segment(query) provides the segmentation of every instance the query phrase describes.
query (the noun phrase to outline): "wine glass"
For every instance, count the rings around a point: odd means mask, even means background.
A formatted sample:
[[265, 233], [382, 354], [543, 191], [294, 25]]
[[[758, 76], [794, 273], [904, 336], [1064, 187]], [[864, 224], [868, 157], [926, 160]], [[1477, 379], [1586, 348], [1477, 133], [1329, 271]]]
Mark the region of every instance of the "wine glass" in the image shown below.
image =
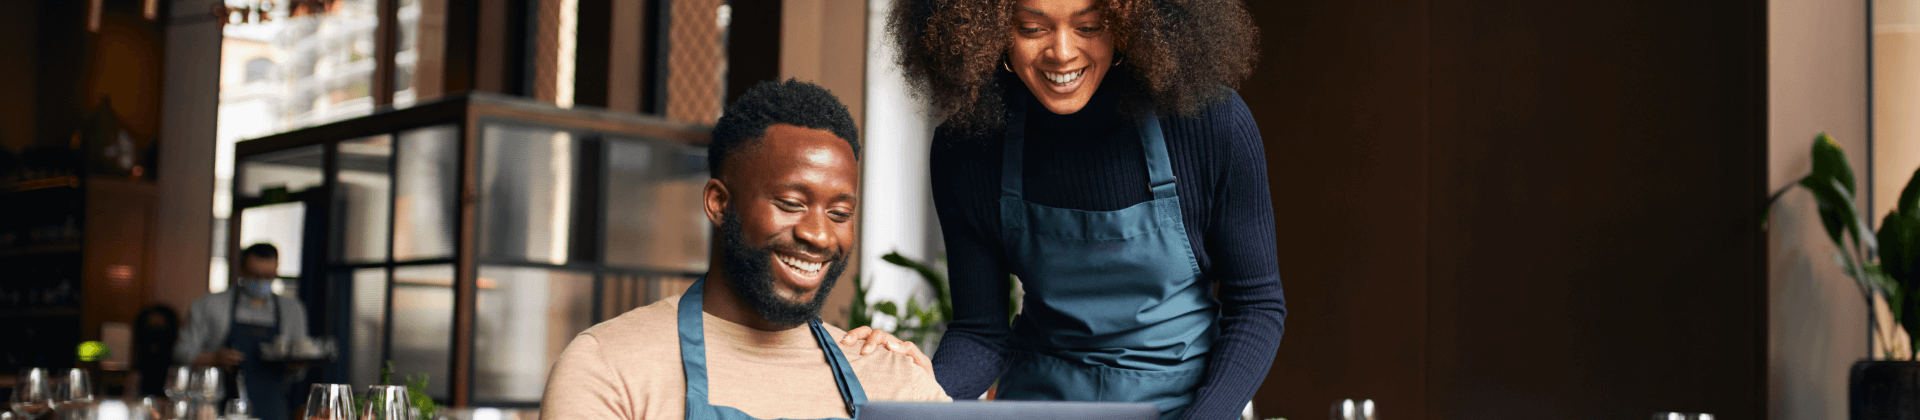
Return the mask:
[[22, 371], [17, 380], [13, 394], [10, 401], [10, 407], [18, 416], [27, 420], [36, 419], [52, 411], [53, 398], [48, 370], [40, 368], [30, 368]]
[[412, 420], [409, 395], [407, 390], [404, 386], [392, 385], [374, 385], [369, 387], [365, 407], [360, 413], [360, 420]]
[[240, 398], [236, 398], [228, 401], [226, 405], [225, 416], [228, 418], [251, 418], [251, 403], [246, 399]]
[[184, 365], [173, 365], [168, 368], [166, 375], [166, 381], [164, 387], [164, 393], [168, 399], [176, 401], [188, 398], [189, 391], [192, 381], [193, 370], [188, 366]]
[[311, 420], [356, 420], [356, 414], [353, 409], [353, 393], [351, 385], [343, 384], [313, 384], [310, 393], [304, 419]]
[[142, 397], [136, 405], [134, 405], [129, 416], [129, 420], [163, 420], [167, 418], [163, 413], [166, 405], [154, 397], [149, 396], [147, 397]]
[[193, 411], [196, 406], [190, 398], [186, 399], [175, 400], [170, 403], [170, 409], [166, 414], [165, 419], [190, 419], [194, 418]]
[[56, 403], [64, 408], [70, 408], [87, 405], [94, 401], [94, 395], [87, 371], [82, 369], [68, 369], [65, 376], [65, 381], [57, 385], [54, 396]]
[[194, 374], [189, 391], [191, 398], [200, 402], [209, 403], [216, 402], [224, 396], [222, 381], [224, 375], [218, 367], [204, 367]]

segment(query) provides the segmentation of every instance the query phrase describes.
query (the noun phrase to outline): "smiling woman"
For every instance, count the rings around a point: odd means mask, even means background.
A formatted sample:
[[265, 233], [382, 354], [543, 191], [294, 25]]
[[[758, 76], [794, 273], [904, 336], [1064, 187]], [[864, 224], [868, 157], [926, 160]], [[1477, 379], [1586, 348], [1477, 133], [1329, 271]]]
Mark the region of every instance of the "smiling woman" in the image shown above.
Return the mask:
[[[1232, 89], [1252, 71], [1255, 29], [1240, 2], [1231, 0], [1005, 0], [967, 3], [897, 0], [887, 27], [901, 53], [896, 57], [911, 85], [941, 113], [930, 158], [932, 189], [949, 258], [953, 315], [933, 364], [938, 379], [951, 398], [976, 398], [997, 382], [999, 399], [1144, 402], [1155, 404], [1165, 418], [1226, 418], [1239, 414], [1261, 382], [1279, 344], [1285, 316], [1262, 142], [1251, 114]], [[1009, 321], [1008, 275], [1018, 276], [1023, 291], [1020, 315]]]
[[[1005, 91], [1017, 81], [1037, 93], [1042, 79], [1009, 64], [1023, 50], [1032, 51], [1037, 37], [1087, 37], [1083, 44], [1105, 44], [1110, 57], [1072, 58], [1083, 66], [1113, 71], [1127, 112], [1191, 115], [1226, 97], [1223, 87], [1234, 90], [1252, 71], [1258, 57], [1257, 30], [1239, 1], [1104, 0], [1100, 1], [1038, 2], [1007, 0], [956, 2], [896, 0], [886, 27], [899, 52], [895, 59], [915, 92], [931, 100], [944, 128], [967, 134], [983, 134], [1005, 125]], [[1050, 3], [1067, 3], [1064, 14], [1042, 10]], [[1046, 26], [1050, 21], [1069, 25], [1029, 32], [1029, 27]], [[1100, 86], [1099, 79], [1091, 79], [1087, 86]]]

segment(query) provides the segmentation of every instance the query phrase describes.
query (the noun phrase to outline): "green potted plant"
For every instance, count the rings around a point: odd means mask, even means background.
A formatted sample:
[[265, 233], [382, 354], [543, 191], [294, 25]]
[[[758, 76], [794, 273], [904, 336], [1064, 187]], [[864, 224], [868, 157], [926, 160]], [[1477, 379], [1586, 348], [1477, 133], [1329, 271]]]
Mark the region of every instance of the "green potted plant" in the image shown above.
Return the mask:
[[1854, 364], [1850, 377], [1850, 417], [1855, 420], [1874, 419], [1920, 419], [1920, 362], [1914, 361], [1915, 336], [1905, 326], [1920, 325], [1920, 262], [1920, 170], [1907, 182], [1892, 212], [1882, 220], [1879, 232], [1875, 231], [1853, 202], [1858, 193], [1853, 172], [1841, 148], [1823, 133], [1816, 137], [1812, 149], [1813, 173], [1771, 195], [1770, 203], [1794, 187], [1804, 187], [1813, 193], [1818, 205], [1818, 214], [1829, 237], [1840, 251], [1834, 259], [1860, 287], [1873, 312], [1869, 317], [1870, 351], [1868, 358]]

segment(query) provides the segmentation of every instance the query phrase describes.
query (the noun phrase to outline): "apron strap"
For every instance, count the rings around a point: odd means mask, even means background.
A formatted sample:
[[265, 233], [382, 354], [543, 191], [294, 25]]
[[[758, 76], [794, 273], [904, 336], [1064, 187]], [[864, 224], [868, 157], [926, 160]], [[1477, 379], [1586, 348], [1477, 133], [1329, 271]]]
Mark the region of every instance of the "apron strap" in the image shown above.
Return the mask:
[[693, 283], [682, 296], [679, 302], [677, 321], [680, 351], [686, 383], [686, 412], [689, 418], [693, 418], [697, 413], [710, 413], [706, 367], [702, 309], [703, 288], [705, 276]]
[[810, 322], [810, 328], [827, 357], [827, 361], [833, 369], [836, 383], [851, 418], [859, 418], [859, 409], [867, 403], [863, 389], [852, 369], [850, 362], [844, 356], [817, 318]]
[[[238, 290], [233, 290], [229, 315], [230, 320], [228, 332], [226, 340], [226, 347], [231, 349], [236, 347], [233, 344], [234, 326], [239, 324], [238, 317], [238, 313], [241, 308], [241, 302], [240, 295], [245, 292]], [[280, 330], [282, 319], [282, 314], [277, 300], [279, 296], [270, 294], [267, 299], [271, 313], [273, 314], [274, 320], [272, 327], [278, 332]]]
[[[702, 310], [705, 276], [701, 276], [680, 298], [677, 314], [677, 326], [681, 356], [685, 373], [687, 414], [688, 418], [707, 418], [712, 411], [709, 393]], [[837, 388], [842, 397], [851, 418], [858, 418], [859, 409], [867, 403], [864, 392], [850, 364], [817, 318], [809, 323], [809, 328], [833, 372]]]
[[1176, 178], [1171, 167], [1169, 154], [1157, 116], [1150, 112], [1141, 120], [1139, 130], [1150, 178], [1150, 188], [1154, 198], [1158, 200], [1177, 196], [1177, 190], [1175, 186]]
[[1023, 198], [1023, 153], [1024, 123], [1027, 106], [1025, 96], [1020, 96], [1011, 101], [1003, 148], [1001, 196], [1017, 199]]

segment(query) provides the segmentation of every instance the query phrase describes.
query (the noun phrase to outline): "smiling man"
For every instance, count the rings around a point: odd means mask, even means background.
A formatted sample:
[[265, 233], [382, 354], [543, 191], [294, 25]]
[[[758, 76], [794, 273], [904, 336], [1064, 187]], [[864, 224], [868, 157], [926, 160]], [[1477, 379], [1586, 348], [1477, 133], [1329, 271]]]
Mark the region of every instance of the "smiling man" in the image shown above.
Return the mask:
[[885, 351], [859, 355], [860, 344], [837, 344], [845, 332], [817, 321], [824, 302], [847, 263], [856, 238], [852, 224], [859, 206], [858, 132], [845, 107], [826, 90], [807, 82], [763, 82], [743, 94], [716, 124], [709, 148], [710, 179], [703, 190], [705, 213], [715, 232], [708, 273], [681, 296], [669, 297], [593, 327], [579, 334], [563, 353], [550, 374], [541, 409], [542, 419], [850, 418], [868, 400], [949, 400], [932, 375], [907, 355]]

